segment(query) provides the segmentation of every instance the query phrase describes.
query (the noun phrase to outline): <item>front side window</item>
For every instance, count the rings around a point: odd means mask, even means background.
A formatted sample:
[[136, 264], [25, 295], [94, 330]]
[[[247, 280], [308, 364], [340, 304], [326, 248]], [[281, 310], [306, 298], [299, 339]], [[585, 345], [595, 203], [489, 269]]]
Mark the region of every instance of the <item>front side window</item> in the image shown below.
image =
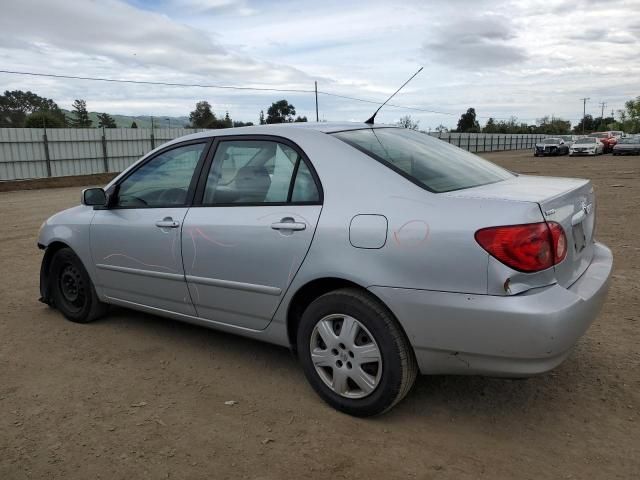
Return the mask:
[[514, 177], [512, 173], [476, 155], [425, 134], [402, 128], [371, 128], [333, 133], [333, 135], [391, 168], [427, 190], [438, 193], [468, 188], [500, 181]]
[[[203, 205], [238, 204], [266, 204], [294, 202], [319, 202], [318, 190], [305, 162], [293, 148], [279, 142], [267, 140], [232, 140], [221, 141], [217, 148], [207, 180], [203, 200]], [[305, 171], [310, 176], [311, 184], [306, 183]], [[296, 178], [292, 179], [295, 171]]]
[[117, 201], [117, 207], [136, 207], [141, 208], [156, 207], [173, 207], [182, 206], [186, 204], [189, 187], [198, 162], [206, 147], [207, 142], [178, 147], [160, 154], [144, 164], [125, 179], [119, 186]]

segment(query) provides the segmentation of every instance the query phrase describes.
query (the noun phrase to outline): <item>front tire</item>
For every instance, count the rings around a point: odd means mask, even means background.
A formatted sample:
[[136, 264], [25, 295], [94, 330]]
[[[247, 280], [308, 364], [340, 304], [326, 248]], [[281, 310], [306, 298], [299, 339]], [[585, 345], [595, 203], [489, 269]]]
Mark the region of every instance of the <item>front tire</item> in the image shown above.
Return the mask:
[[302, 316], [297, 337], [297, 348], [305, 375], [316, 392], [329, 404], [336, 409], [348, 414], [361, 417], [376, 415], [386, 412], [403, 399], [413, 386], [418, 370], [413, 350], [401, 328], [386, 307], [366, 293], [356, 289], [341, 289], [322, 295], [309, 305]]
[[97, 319], [106, 313], [109, 306], [99, 301], [93, 284], [81, 261], [70, 248], [62, 248], [56, 252], [52, 258], [49, 277], [50, 283], [51, 298], [54, 306], [69, 320], [78, 323], [88, 323]]

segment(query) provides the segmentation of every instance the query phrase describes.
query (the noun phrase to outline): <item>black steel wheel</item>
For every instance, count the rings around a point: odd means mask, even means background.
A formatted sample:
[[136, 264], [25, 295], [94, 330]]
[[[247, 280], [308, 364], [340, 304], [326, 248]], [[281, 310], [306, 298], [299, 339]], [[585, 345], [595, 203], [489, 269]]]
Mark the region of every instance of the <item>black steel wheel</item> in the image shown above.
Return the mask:
[[109, 306], [99, 301], [92, 282], [81, 261], [70, 248], [62, 248], [56, 252], [52, 258], [49, 277], [52, 304], [69, 320], [79, 323], [88, 323], [102, 316]]

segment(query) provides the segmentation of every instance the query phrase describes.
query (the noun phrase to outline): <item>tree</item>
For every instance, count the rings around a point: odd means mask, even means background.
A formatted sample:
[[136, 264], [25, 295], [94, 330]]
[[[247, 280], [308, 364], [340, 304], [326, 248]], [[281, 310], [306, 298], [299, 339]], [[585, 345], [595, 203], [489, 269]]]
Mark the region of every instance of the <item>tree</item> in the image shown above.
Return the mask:
[[86, 101], [81, 99], [76, 99], [73, 104], [73, 109], [72, 113], [74, 117], [70, 122], [72, 127], [77, 128], [86, 128], [91, 127], [92, 123], [87, 110], [86, 105]]
[[574, 133], [579, 134], [583, 133], [583, 131], [586, 133], [590, 133], [594, 131], [594, 120], [592, 115], [588, 114], [584, 117], [576, 125], [573, 130]]
[[288, 123], [293, 122], [293, 118], [296, 114], [295, 107], [291, 104], [289, 104], [287, 100], [283, 99], [273, 103], [267, 110], [267, 114], [266, 123], [269, 124], [284, 123]]
[[266, 123], [263, 110], [261, 110], [260, 113], [259, 119], [259, 123], [260, 125], [264, 125]]
[[107, 113], [100, 113], [102, 114], [97, 114], [98, 122], [98, 126], [102, 128], [117, 128], [117, 126], [115, 120]]
[[134, 121], [132, 121], [132, 123], [130, 127], [130, 128], [137, 129], [138, 127], [136, 122]]
[[63, 128], [66, 126], [66, 122], [59, 116], [47, 110], [36, 112], [29, 115], [26, 119], [24, 123], [24, 128]]
[[308, 120], [306, 116], [297, 116], [294, 122], [308, 122]]
[[443, 133], [447, 133], [449, 132], [448, 128], [443, 125], [444, 124], [439, 124], [434, 130], [440, 134]]
[[627, 117], [625, 124], [625, 133], [640, 133], [640, 95], [634, 99], [625, 102], [626, 117]]
[[233, 127], [233, 123], [229, 115], [229, 114], [228, 110], [225, 115], [224, 122], [224, 128], [229, 128]]
[[212, 128], [217, 119], [215, 115], [212, 110], [211, 105], [206, 101], [200, 101], [196, 103], [196, 109], [191, 112], [189, 116], [191, 128]]
[[66, 120], [63, 112], [53, 100], [38, 96], [38, 95], [29, 91], [13, 90], [15, 91], [6, 91], [0, 97], [0, 127], [9, 127], [20, 128], [24, 126], [27, 116], [36, 112], [43, 111], [50, 112], [52, 116], [57, 117], [59, 121], [65, 124]]
[[480, 132], [480, 127], [478, 122], [476, 119], [476, 113], [474, 108], [469, 108], [466, 113], [462, 114], [458, 122], [457, 127], [457, 132], [471, 132], [475, 133]]
[[571, 129], [571, 122], [560, 118], [546, 116], [536, 120], [537, 122], [536, 133], [552, 135], [557, 135], [566, 134], [570, 133]]
[[233, 121], [233, 127], [237, 127], [252, 126], [254, 125], [253, 122], [247, 122], [237, 121]]
[[486, 125], [485, 126], [482, 130], [483, 133], [489, 133], [493, 134], [494, 133], [498, 133], [498, 128], [495, 121], [493, 117], [490, 117], [487, 121]]
[[419, 125], [419, 121], [414, 121], [411, 116], [412, 115], [406, 115], [402, 117], [396, 123], [396, 124], [401, 127], [413, 130], [417, 130]]

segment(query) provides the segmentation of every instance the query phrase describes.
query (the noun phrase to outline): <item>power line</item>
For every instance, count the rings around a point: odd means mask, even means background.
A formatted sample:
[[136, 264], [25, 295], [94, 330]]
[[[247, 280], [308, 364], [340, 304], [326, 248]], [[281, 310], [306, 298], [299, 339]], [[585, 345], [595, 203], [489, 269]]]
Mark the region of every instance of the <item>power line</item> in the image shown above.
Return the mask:
[[0, 70], [0, 73], [41, 77], [45, 77], [94, 81], [98, 81], [116, 83], [123, 83], [147, 85], [182, 87], [216, 88], [221, 89], [262, 91], [272, 91], [290, 93], [313, 93], [315, 90], [295, 89], [287, 89], [267, 87], [247, 87], [226, 85], [206, 84], [193, 84], [166, 82], [115, 79], [98, 77], [88, 77], [67, 75], [49, 74], [30, 72], [13, 71], [5, 70]]
[[[318, 93], [323, 95], [362, 102], [367, 103], [379, 105], [382, 102], [378, 101], [365, 99], [343, 95], [326, 92], [318, 90]], [[440, 114], [449, 115], [457, 115], [450, 112], [446, 112], [427, 109], [416, 107], [405, 106], [388, 103], [387, 106], [406, 109], [410, 110], [414, 110], [423, 112]]]
[[607, 104], [607, 103], [603, 101], [598, 104], [600, 105], [602, 110], [601, 113], [601, 117], [603, 120], [604, 116], [604, 109]]
[[[250, 87], [230, 85], [206, 84], [151, 81], [118, 79], [99, 77], [94, 77], [43, 73], [35, 72], [4, 70], [0, 70], [0, 73], [28, 76], [91, 81], [95, 81], [124, 84], [153, 85], [159, 86], [182, 87], [212, 88], [242, 91], [260, 91], [290, 93], [316, 93], [316, 89], [290, 89], [271, 87]], [[448, 112], [424, 108], [394, 104], [387, 104], [388, 106], [396, 108], [435, 114], [454, 116], [459, 115], [456, 113]], [[360, 98], [317, 90], [317, 94], [367, 103], [379, 105], [381, 101]], [[493, 118], [497, 120], [507, 120], [511, 117], [476, 116], [477, 118], [484, 119]], [[535, 120], [531, 118], [521, 118], [518, 120]]]
[[585, 128], [586, 110], [586, 102], [591, 98], [589, 97], [585, 97], [580, 99], [583, 101], [583, 109], [582, 128], [582, 133], [584, 136], [585, 132]]

